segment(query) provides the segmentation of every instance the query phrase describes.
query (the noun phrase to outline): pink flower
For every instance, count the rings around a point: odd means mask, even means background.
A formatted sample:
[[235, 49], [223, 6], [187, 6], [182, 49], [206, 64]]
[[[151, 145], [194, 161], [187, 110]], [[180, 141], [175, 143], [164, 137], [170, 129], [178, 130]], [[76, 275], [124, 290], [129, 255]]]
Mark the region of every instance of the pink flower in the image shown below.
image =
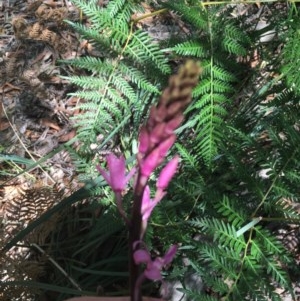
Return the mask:
[[167, 134], [172, 134], [176, 128], [180, 127], [179, 126], [182, 122], [184, 118], [182, 115], [179, 115], [167, 122], [165, 130]]
[[156, 147], [153, 151], [142, 160], [141, 159], [140, 166], [141, 174], [146, 177], [148, 178], [156, 167], [159, 165], [161, 159], [159, 151], [158, 147], [157, 149]]
[[127, 176], [126, 177], [126, 173], [125, 158], [122, 156], [118, 158], [113, 154], [108, 154], [107, 159], [108, 171], [104, 170], [101, 166], [97, 165], [97, 169], [109, 185], [110, 185], [114, 192], [122, 192], [125, 188], [126, 185], [135, 172], [135, 168], [134, 168], [129, 172]]
[[165, 157], [168, 151], [172, 146], [175, 142], [176, 138], [176, 136], [175, 134], [171, 134], [168, 138], [163, 141], [158, 145], [159, 153], [160, 157], [163, 158]]
[[144, 271], [144, 276], [151, 280], [162, 280], [161, 271], [164, 266], [172, 262], [173, 258], [174, 258], [177, 251], [177, 246], [173, 244], [163, 257], [158, 257], [153, 260], [152, 260], [150, 255], [148, 251], [143, 249], [140, 249], [134, 252], [133, 256], [136, 264], [142, 264], [142, 263], [146, 264], [146, 268]]
[[147, 130], [144, 126], [140, 129], [139, 140], [139, 153], [143, 154], [144, 155], [148, 150], [150, 146], [149, 135]]
[[161, 197], [157, 198], [153, 199], [155, 200], [150, 199], [150, 190], [148, 184], [145, 188], [143, 195], [141, 209], [142, 217], [143, 221], [145, 221], [147, 222], [154, 208], [159, 202], [165, 194], [165, 193], [159, 196]]
[[175, 156], [172, 160], [168, 162], [166, 166], [164, 167], [160, 173], [156, 186], [157, 186], [157, 188], [162, 190], [166, 189], [169, 184], [170, 181], [174, 175], [177, 169], [179, 161], [179, 156]]
[[166, 130], [165, 132], [166, 124], [162, 122], [163, 123], [158, 123], [152, 130], [151, 129], [150, 140], [153, 145], [162, 141], [162, 140], [166, 135]]

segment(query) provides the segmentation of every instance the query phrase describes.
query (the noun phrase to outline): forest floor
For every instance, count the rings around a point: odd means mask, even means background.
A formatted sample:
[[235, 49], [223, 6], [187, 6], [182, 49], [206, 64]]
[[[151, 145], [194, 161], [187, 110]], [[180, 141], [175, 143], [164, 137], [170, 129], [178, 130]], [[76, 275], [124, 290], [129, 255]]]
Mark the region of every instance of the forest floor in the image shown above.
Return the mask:
[[[0, 14], [0, 51], [1, 55], [0, 70], [0, 91], [1, 95], [0, 118], [0, 151], [6, 154], [25, 158], [23, 167], [44, 157], [55, 149], [75, 136], [75, 130], [70, 117], [79, 113], [74, 109], [80, 100], [67, 95], [71, 90], [70, 85], [59, 77], [75, 72], [68, 67], [59, 65], [58, 60], [71, 59], [84, 54], [89, 54], [87, 42], [80, 42], [78, 35], [74, 32], [64, 23], [64, 19], [80, 21], [80, 12], [68, 1], [2, 1], [2, 6]], [[74, 169], [66, 153], [62, 151], [52, 155], [47, 162], [47, 170], [40, 165], [33, 170], [27, 171], [16, 179], [13, 175], [18, 174], [20, 167], [7, 157], [1, 157], [1, 170], [6, 171], [10, 184], [17, 185], [25, 182], [31, 186], [41, 186], [52, 185], [59, 182], [69, 185], [74, 175]]]
[[[83, 55], [92, 55], [92, 47], [88, 42], [80, 39], [78, 34], [73, 31], [64, 23], [65, 19], [87, 23], [81, 17], [79, 10], [69, 1], [29, 1], [3, 0], [0, 4], [0, 220], [5, 220], [1, 227], [0, 244], [2, 246], [19, 231], [25, 228], [27, 224], [38, 217], [73, 191], [78, 190], [82, 185], [78, 182], [75, 168], [64, 144], [74, 138], [76, 131], [71, 117], [80, 113], [74, 109], [80, 100], [67, 95], [73, 90], [69, 83], [59, 77], [77, 73], [69, 67], [61, 64], [57, 61], [70, 59]], [[1, 281], [14, 280], [23, 280], [22, 274], [9, 277], [9, 272], [15, 274], [21, 266], [22, 259], [29, 253], [19, 248], [10, 250], [6, 255], [1, 257]], [[0, 300], [29, 300], [24, 292], [12, 291], [0, 289]], [[55, 219], [49, 229], [55, 225]], [[13, 267], [14, 271], [7, 272]], [[76, 147], [75, 143], [70, 147]]]

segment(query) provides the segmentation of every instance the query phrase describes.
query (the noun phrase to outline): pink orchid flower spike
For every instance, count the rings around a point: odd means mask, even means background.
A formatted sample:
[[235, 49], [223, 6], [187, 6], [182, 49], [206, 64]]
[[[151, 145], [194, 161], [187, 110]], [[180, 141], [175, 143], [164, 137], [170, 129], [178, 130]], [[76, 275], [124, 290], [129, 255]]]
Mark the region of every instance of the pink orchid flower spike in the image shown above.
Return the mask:
[[100, 166], [98, 164], [97, 169], [106, 181], [111, 187], [115, 193], [121, 193], [125, 188], [128, 182], [135, 172], [135, 168], [133, 168], [126, 176], [126, 171], [125, 160], [124, 156], [118, 157], [113, 154], [109, 154], [107, 157], [108, 172]]
[[176, 254], [177, 250], [177, 245], [172, 245], [163, 257], [158, 257], [152, 260], [150, 255], [148, 251], [143, 249], [140, 249], [134, 252], [133, 257], [134, 255], [134, 260], [136, 264], [146, 264], [146, 268], [143, 273], [144, 276], [149, 279], [154, 281], [158, 280], [162, 280], [161, 271], [164, 266], [172, 262], [172, 261]]

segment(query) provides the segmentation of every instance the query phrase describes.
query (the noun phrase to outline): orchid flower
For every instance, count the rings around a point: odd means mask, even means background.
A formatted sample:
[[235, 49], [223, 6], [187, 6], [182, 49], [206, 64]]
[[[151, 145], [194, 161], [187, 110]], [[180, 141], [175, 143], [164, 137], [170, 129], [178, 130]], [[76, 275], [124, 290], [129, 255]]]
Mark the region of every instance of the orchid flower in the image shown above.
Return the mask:
[[173, 258], [174, 258], [177, 251], [177, 245], [172, 245], [163, 257], [158, 257], [152, 260], [150, 254], [147, 250], [141, 249], [136, 250], [133, 255], [135, 263], [138, 264], [146, 264], [146, 268], [143, 273], [144, 276], [149, 279], [154, 281], [157, 280], [162, 280], [161, 271], [164, 266], [172, 262]]
[[157, 188], [155, 196], [153, 200], [150, 199], [150, 191], [148, 186], [146, 186], [144, 192], [143, 196], [141, 209], [143, 224], [143, 233], [145, 230], [146, 225], [147, 227], [147, 222], [154, 208], [166, 194], [165, 190], [168, 186], [177, 169], [179, 161], [179, 156], [175, 156], [172, 160], [167, 163], [165, 167], [161, 171], [158, 179], [156, 185]]
[[179, 161], [179, 156], [175, 156], [172, 160], [168, 162], [166, 166], [161, 171], [156, 185], [158, 189], [164, 190], [168, 187], [169, 183], [174, 175], [177, 169]]
[[163, 191], [166, 189], [170, 182], [176, 171], [178, 166], [179, 158], [178, 156], [175, 156], [172, 160], [168, 162], [166, 166], [164, 167], [160, 173], [156, 186], [157, 186], [157, 191], [154, 200], [150, 199], [150, 190], [148, 184], [145, 188], [143, 195], [141, 209], [142, 217], [143, 221], [147, 221], [149, 218], [154, 208], [164, 196], [166, 193]]
[[126, 176], [126, 171], [125, 160], [124, 156], [118, 157], [113, 154], [108, 154], [107, 159], [108, 171], [104, 170], [101, 166], [97, 165], [97, 169], [106, 181], [111, 187], [115, 193], [120, 193], [125, 189], [126, 185], [135, 172], [135, 168], [133, 168]]
[[150, 189], [148, 185], [145, 188], [143, 196], [141, 209], [142, 217], [143, 220], [146, 221], [148, 220], [155, 206], [157, 205], [164, 195], [164, 194], [159, 197], [161, 198], [155, 198], [154, 200], [150, 199]]

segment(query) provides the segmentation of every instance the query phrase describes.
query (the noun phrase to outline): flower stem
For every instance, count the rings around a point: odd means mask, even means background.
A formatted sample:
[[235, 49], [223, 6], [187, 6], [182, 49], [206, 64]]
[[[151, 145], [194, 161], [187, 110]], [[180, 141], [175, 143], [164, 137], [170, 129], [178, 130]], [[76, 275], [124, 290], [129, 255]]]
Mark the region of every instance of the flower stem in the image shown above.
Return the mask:
[[143, 273], [141, 274], [140, 274], [136, 281], [134, 291], [134, 300], [141, 300], [141, 288], [142, 284], [146, 278], [144, 275], [144, 273]]
[[141, 240], [141, 232], [142, 218], [141, 209], [143, 193], [146, 186], [140, 182], [141, 176], [142, 175], [138, 174], [138, 178], [136, 183], [135, 191], [133, 199], [133, 204], [131, 220], [129, 228], [129, 263], [130, 285], [130, 289], [131, 301], [142, 301], [141, 288], [139, 284], [140, 283], [139, 279], [140, 275], [140, 267], [135, 264], [133, 256], [134, 252], [134, 242]]
[[130, 222], [122, 206], [122, 197], [121, 193], [117, 192], [119, 193], [115, 193], [117, 209], [118, 209], [119, 213], [125, 222], [128, 227], [130, 227]]

